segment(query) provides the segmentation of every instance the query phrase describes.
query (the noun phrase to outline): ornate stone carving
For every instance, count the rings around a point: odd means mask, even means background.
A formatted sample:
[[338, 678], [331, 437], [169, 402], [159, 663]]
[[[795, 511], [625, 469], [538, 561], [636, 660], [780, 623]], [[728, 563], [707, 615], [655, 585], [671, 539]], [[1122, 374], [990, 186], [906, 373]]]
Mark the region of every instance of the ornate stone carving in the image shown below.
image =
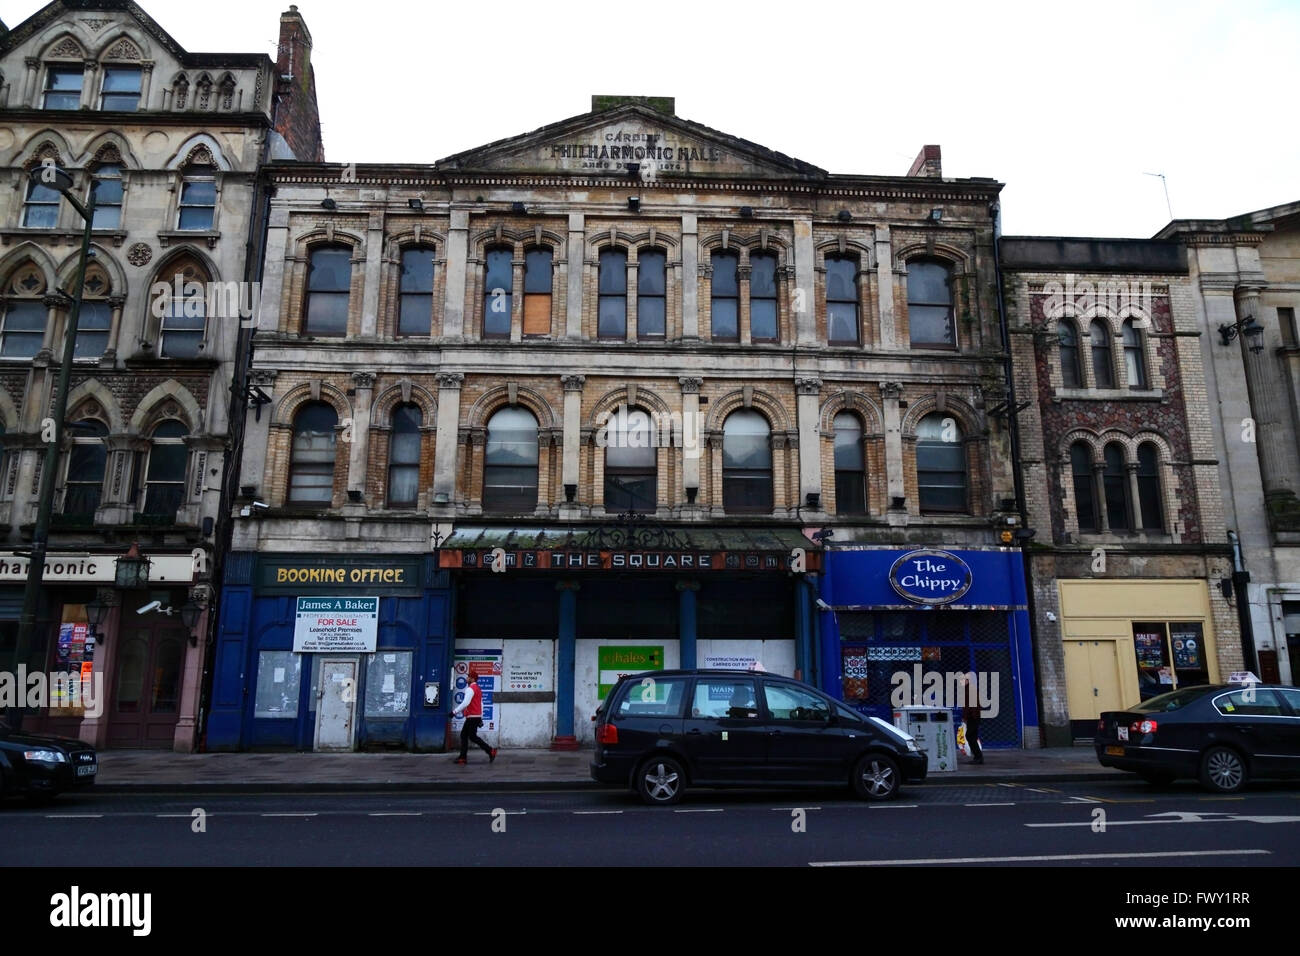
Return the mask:
[[249, 373], [249, 380], [251, 385], [269, 387], [274, 385], [275, 380], [278, 374], [278, 370], [261, 368], [263, 369], [252, 369]]
[[891, 398], [896, 399], [901, 397], [903, 387], [901, 383], [897, 382], [880, 382], [879, 385], [881, 392], [883, 398], [889, 399]]
[[84, 52], [78, 43], [71, 37], [66, 37], [46, 54], [47, 58], [84, 59]]
[[796, 383], [797, 393], [803, 395], [818, 395], [822, 386], [822, 380], [815, 378], [797, 378]]
[[104, 55], [104, 60], [139, 60], [143, 57], [137, 46], [127, 38], [123, 37], [115, 43]]
[[365, 371], [358, 371], [352, 373], [351, 379], [356, 387], [369, 389], [373, 387], [377, 377], [375, 372]]
[[82, 18], [80, 21], [88, 27], [93, 32], [98, 33], [106, 26], [112, 22], [110, 19], [96, 18]]
[[678, 379], [682, 392], [686, 394], [698, 394], [702, 386], [703, 381], [701, 377], [682, 376]]
[[138, 267], [142, 267], [148, 264], [151, 260], [153, 255], [151, 247], [147, 244], [143, 242], [137, 242], [130, 246], [127, 252], [127, 261], [132, 265]]
[[565, 392], [580, 392], [585, 384], [586, 377], [582, 375], [567, 375], [562, 377], [562, 383]]
[[465, 377], [463, 373], [457, 372], [439, 372], [436, 376], [439, 387], [449, 389], [458, 389], [462, 387]]

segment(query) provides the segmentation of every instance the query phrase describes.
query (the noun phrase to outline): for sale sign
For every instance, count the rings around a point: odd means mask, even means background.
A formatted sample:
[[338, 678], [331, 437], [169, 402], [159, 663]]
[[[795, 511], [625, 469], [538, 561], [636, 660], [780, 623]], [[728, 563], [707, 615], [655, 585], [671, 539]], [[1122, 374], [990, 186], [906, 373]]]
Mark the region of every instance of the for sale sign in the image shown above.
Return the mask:
[[299, 597], [296, 601], [296, 615], [293, 651], [298, 652], [336, 653], [341, 652], [376, 652], [379, 597]]

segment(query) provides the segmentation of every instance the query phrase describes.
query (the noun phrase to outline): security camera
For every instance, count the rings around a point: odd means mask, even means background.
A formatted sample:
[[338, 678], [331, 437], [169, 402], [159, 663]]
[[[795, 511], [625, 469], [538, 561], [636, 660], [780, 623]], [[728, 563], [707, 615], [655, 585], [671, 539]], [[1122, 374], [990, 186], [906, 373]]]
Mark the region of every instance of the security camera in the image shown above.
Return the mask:
[[823, 599], [819, 598], [815, 601], [817, 608], [823, 611], [831, 611], [832, 609]]
[[154, 600], [138, 609], [136, 613], [142, 615], [161, 608], [161, 602], [157, 600]]
[[1048, 622], [1056, 622], [1057, 617], [1053, 611], [1047, 611], [1045, 616]]
[[270, 508], [270, 505], [260, 500], [256, 500], [252, 502], [252, 508], [266, 510]]

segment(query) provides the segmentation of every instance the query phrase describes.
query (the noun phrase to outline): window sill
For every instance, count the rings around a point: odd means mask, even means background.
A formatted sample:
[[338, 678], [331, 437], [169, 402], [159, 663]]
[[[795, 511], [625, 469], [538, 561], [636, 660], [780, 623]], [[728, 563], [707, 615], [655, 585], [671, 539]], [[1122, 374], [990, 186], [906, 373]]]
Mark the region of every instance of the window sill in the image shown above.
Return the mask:
[[161, 247], [167, 247], [174, 241], [184, 242], [201, 239], [206, 240], [209, 249], [214, 248], [221, 237], [220, 231], [211, 230], [168, 230], [158, 232], [157, 236]]
[[125, 359], [124, 363], [127, 368], [173, 368], [179, 366], [193, 368], [214, 369], [220, 366], [220, 359], [209, 357], [182, 358], [158, 356], [151, 351], [141, 351]]
[[1165, 401], [1163, 389], [1107, 389], [1063, 388], [1059, 387], [1055, 389], [1053, 400], [1057, 402], [1067, 400], [1124, 401]]

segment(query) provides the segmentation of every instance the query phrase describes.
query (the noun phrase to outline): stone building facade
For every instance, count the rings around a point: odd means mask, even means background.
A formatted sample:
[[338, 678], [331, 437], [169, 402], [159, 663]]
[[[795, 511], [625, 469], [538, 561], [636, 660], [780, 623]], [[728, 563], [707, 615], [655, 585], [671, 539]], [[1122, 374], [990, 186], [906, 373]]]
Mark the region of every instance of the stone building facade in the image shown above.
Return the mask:
[[1093, 735], [1098, 714], [1182, 685], [1223, 679], [1243, 666], [1240, 632], [1231, 597], [1232, 552], [1226, 533], [1217, 448], [1206, 408], [1210, 401], [1203, 351], [1205, 336], [1183, 246], [1177, 241], [1004, 237], [1000, 247], [1017, 398], [1026, 405], [1019, 414], [1021, 464], [1029, 523], [1036, 533], [1029, 550], [1035, 619], [1035, 645], [1046, 743], [1060, 745]]
[[[56, 190], [29, 180], [31, 169], [50, 162], [69, 171], [82, 203], [95, 183], [96, 203], [59, 471], [54, 477], [54, 515], [38, 633], [27, 667], [44, 670], [77, 670], [105, 688], [98, 708], [32, 714], [33, 723], [105, 746], [194, 749], [207, 656], [208, 614], [223, 550], [230, 450], [243, 423], [242, 366], [255, 305], [259, 238], [257, 170], [271, 157], [322, 160], [315, 106], [287, 73], [290, 51], [310, 80], [310, 35], [295, 8], [282, 16], [281, 64], [262, 54], [191, 54], [133, 2], [52, 2], [0, 39], [0, 194], [0, 415], [4, 455], [0, 471], [0, 655], [10, 667], [26, 575], [22, 549], [31, 540], [50, 419], [83, 232], [82, 217]], [[148, 582], [126, 582], [118, 561], [131, 549], [150, 561]], [[177, 612], [188, 605], [201, 613], [191, 629]], [[134, 613], [154, 601], [171, 613]]]
[[[1017, 523], [992, 248], [996, 181], [943, 179], [938, 147], [927, 147], [906, 177], [838, 175], [674, 115], [671, 99], [596, 98], [591, 112], [428, 165], [270, 164], [272, 198], [240, 489], [225, 587], [209, 744], [222, 747], [442, 749], [456, 693], [471, 669], [495, 678], [488, 732], [511, 744], [571, 746], [590, 734], [588, 718], [616, 673], [732, 661], [800, 675], [870, 713], [888, 713], [892, 675], [917, 665], [1002, 671], [1001, 717], [988, 725], [994, 746], [1035, 742], [1038, 725], [1019, 550], [1008, 545]], [[892, 565], [925, 548], [963, 566], [969, 597], [931, 615], [915, 596], [867, 594], [870, 561]], [[378, 619], [318, 642], [320, 601], [370, 609]]]

